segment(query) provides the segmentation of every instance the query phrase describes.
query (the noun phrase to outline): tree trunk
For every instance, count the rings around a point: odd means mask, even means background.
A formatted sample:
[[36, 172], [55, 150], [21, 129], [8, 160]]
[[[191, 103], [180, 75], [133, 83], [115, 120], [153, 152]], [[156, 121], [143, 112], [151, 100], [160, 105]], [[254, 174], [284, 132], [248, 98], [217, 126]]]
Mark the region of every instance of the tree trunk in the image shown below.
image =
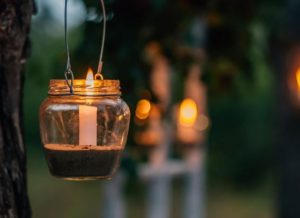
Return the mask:
[[0, 3], [0, 218], [14, 218], [18, 217], [23, 218], [31, 217], [31, 213], [27, 193], [26, 168], [26, 159], [25, 148], [23, 139], [22, 120], [22, 100], [23, 94], [24, 66], [29, 53], [29, 44], [28, 35], [33, 7], [32, 0], [1, 0]]

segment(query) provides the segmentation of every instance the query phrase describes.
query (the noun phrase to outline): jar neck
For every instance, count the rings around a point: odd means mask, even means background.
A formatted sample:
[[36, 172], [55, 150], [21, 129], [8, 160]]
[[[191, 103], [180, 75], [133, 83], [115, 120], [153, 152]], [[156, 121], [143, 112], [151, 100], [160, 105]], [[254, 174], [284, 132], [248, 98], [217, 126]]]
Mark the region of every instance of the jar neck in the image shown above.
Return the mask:
[[51, 98], [56, 99], [58, 98], [63, 99], [77, 100], [96, 99], [120, 99], [121, 97], [121, 95], [104, 95], [106, 96], [100, 95], [95, 96], [85, 95], [54, 95], [48, 94], [48, 98], [53, 99]]
[[48, 92], [49, 96], [73, 96], [94, 97], [108, 96], [113, 97], [120, 97], [121, 93], [120, 88], [120, 82], [117, 80], [97, 80], [87, 83], [87, 81], [85, 80], [74, 80], [73, 83], [73, 94], [70, 93], [70, 89], [67, 84], [68, 83], [64, 80], [51, 80], [50, 83]]

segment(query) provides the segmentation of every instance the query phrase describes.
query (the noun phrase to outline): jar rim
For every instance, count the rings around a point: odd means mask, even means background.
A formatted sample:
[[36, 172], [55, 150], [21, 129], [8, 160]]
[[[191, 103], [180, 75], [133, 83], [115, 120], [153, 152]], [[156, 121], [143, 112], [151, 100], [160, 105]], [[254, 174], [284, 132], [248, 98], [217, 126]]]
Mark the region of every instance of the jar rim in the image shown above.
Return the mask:
[[79, 79], [73, 80], [73, 94], [70, 93], [70, 89], [66, 81], [66, 80], [51, 79], [49, 85], [49, 89], [48, 94], [51, 95], [69, 95], [90, 96], [98, 96], [117, 95], [121, 95], [120, 86], [120, 81], [118, 80], [96, 80], [92, 81], [92, 84], [89, 84], [86, 80], [82, 79]]

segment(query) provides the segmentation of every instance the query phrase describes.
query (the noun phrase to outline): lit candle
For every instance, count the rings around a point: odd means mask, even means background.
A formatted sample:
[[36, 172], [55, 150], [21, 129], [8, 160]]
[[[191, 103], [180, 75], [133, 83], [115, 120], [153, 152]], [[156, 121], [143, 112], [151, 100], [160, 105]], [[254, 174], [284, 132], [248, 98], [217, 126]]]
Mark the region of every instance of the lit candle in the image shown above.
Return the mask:
[[193, 127], [197, 119], [198, 115], [198, 109], [196, 104], [194, 100], [190, 99], [186, 99], [181, 103], [179, 111], [179, 122], [182, 126], [187, 127]]
[[179, 110], [178, 128], [178, 132], [177, 132], [179, 140], [184, 143], [195, 143], [197, 140], [199, 136], [198, 135], [197, 129], [195, 128], [195, 124], [198, 118], [198, 109], [196, 103], [191, 99], [185, 99], [181, 104]]
[[137, 107], [135, 113], [136, 117], [141, 120], [144, 120], [148, 118], [150, 114], [151, 110], [151, 104], [148, 100], [144, 99], [143, 99], [138, 102]]
[[[97, 145], [97, 107], [84, 105], [80, 105], [79, 108], [79, 144], [82, 145]], [[94, 81], [93, 78], [93, 73], [91, 69], [89, 69], [86, 79], [86, 85], [91, 86], [93, 86]]]
[[154, 146], [159, 145], [160, 141], [161, 141], [162, 135], [161, 117], [159, 109], [156, 105], [151, 103], [148, 99], [143, 99], [138, 102], [137, 107], [135, 113], [135, 120], [136, 124], [142, 126], [146, 127], [141, 131], [137, 131], [135, 137], [136, 142], [141, 145], [150, 146]]

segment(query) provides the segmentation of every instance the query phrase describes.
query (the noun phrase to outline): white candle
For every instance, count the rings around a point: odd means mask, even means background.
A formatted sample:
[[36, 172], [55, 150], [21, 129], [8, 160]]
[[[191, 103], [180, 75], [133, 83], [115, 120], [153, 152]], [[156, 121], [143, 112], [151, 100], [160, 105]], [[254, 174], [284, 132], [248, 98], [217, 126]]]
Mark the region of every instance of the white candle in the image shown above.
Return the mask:
[[80, 105], [79, 108], [79, 144], [82, 145], [97, 145], [97, 108], [92, 106]]

